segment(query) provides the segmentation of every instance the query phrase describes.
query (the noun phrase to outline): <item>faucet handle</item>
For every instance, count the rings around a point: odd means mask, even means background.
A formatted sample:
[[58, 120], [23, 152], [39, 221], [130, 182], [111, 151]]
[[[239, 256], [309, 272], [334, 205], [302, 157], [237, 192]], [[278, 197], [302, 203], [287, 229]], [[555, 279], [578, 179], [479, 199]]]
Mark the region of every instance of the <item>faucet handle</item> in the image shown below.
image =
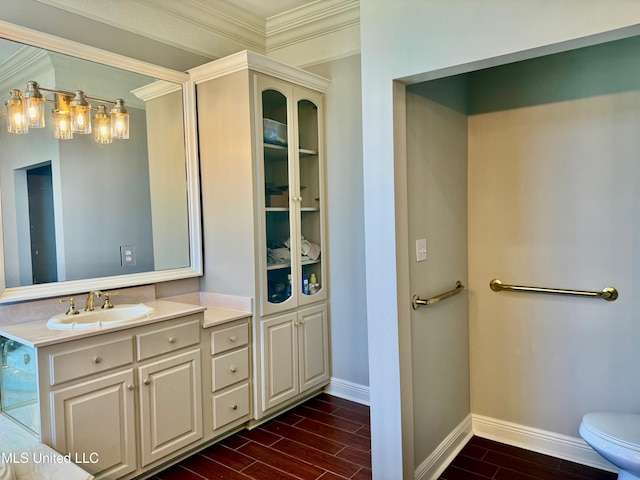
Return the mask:
[[106, 309], [110, 309], [114, 307], [110, 299], [111, 296], [116, 296], [119, 294], [116, 292], [112, 292], [114, 293], [108, 292], [104, 292], [105, 299], [104, 303], [101, 308]]
[[59, 303], [64, 303], [69, 302], [69, 307], [65, 313], [65, 315], [75, 315], [80, 313], [77, 309], [75, 305], [76, 298], [75, 297], [71, 297], [67, 299], [61, 299], [60, 298]]

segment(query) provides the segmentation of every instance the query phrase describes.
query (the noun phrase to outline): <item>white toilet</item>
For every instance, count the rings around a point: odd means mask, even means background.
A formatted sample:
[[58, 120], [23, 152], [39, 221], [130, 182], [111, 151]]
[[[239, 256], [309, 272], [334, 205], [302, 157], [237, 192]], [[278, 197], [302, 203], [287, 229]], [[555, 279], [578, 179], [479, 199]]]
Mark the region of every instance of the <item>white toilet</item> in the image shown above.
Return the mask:
[[618, 480], [640, 480], [640, 415], [605, 412], [593, 412], [585, 415], [579, 429], [580, 435], [594, 450], [611, 463], [620, 469]]

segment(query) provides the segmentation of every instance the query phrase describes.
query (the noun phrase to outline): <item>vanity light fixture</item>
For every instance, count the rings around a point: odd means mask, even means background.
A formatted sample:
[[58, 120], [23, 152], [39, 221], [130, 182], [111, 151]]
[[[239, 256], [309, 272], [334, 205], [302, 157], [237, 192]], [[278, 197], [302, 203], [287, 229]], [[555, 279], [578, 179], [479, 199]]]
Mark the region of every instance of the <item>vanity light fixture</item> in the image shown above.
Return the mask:
[[[72, 93], [67, 91], [49, 89], [42, 87], [35, 81], [28, 81], [24, 93], [17, 89], [11, 90], [10, 99], [5, 102], [7, 113], [7, 129], [8, 133], [27, 134], [30, 128], [45, 128], [45, 117], [44, 106], [45, 102], [53, 103], [54, 107], [52, 111], [54, 120], [53, 130], [55, 139], [72, 139], [74, 134], [90, 134], [95, 130], [95, 142], [103, 144], [111, 143], [113, 138], [122, 139], [129, 139], [129, 116], [123, 99], [107, 100], [87, 96], [81, 89]], [[42, 91], [53, 93], [54, 98], [50, 100], [43, 95]], [[100, 103], [96, 108], [92, 107], [88, 100]], [[105, 104], [114, 104], [108, 114]], [[92, 109], [97, 111], [92, 123], [91, 114]]]

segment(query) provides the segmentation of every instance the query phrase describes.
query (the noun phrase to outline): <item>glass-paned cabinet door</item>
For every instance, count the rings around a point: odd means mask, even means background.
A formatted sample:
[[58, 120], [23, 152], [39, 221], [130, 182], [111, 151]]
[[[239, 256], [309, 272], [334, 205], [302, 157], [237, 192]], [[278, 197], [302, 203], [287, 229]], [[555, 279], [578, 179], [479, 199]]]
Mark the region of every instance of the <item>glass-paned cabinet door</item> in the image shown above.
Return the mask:
[[300, 275], [301, 281], [298, 287], [301, 294], [299, 304], [303, 305], [321, 300], [326, 298], [326, 275], [323, 263], [323, 249], [325, 245], [324, 230], [324, 185], [322, 113], [322, 94], [301, 88], [294, 88], [295, 113], [298, 130], [296, 150], [298, 161], [296, 165], [299, 182], [299, 195], [297, 199], [299, 207], [300, 241], [299, 249], [300, 255]]
[[289, 107], [290, 86], [262, 77], [258, 77], [263, 132], [262, 141], [262, 177], [264, 201], [263, 224], [263, 268], [261, 285], [262, 315], [288, 308], [295, 307], [295, 292], [292, 286], [296, 276], [292, 264], [292, 239], [296, 230], [290, 207], [291, 179], [292, 175], [289, 140], [289, 126], [291, 119]]

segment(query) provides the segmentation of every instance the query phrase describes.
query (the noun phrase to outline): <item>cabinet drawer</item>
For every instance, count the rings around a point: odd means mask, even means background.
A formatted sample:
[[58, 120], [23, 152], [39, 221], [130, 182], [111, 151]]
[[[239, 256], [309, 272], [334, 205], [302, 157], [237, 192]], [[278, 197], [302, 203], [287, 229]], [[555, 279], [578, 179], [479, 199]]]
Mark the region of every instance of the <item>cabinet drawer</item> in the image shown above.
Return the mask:
[[150, 332], [136, 335], [137, 349], [137, 360], [142, 360], [199, 343], [200, 339], [200, 318], [195, 318], [193, 320], [162, 329], [154, 330]]
[[74, 350], [49, 355], [50, 371], [50, 385], [54, 385], [132, 363], [133, 359], [132, 342], [131, 338], [125, 338], [120, 340], [85, 347]]
[[245, 383], [225, 393], [213, 396], [213, 429], [216, 430], [249, 414], [249, 383]]
[[211, 333], [211, 351], [212, 355], [218, 354], [235, 348], [241, 346], [248, 344], [249, 336], [248, 322], [243, 322], [245, 323], [235, 325], [215, 331]]
[[214, 392], [245, 379], [249, 377], [249, 367], [248, 348], [246, 347], [239, 350], [216, 357], [212, 359], [212, 389]]

